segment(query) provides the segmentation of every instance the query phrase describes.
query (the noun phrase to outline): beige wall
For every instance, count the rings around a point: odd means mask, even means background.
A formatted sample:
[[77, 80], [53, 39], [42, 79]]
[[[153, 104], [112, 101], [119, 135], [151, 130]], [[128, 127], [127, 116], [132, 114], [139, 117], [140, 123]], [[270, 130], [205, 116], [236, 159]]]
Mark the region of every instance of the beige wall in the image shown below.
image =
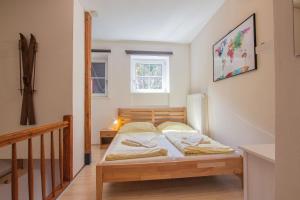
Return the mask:
[[[275, 75], [273, 41], [273, 5], [272, 0], [227, 0], [224, 4], [194, 40], [191, 45], [191, 92], [202, 92], [208, 94], [209, 133], [215, 138], [224, 143], [232, 145], [238, 145], [248, 143], [265, 143], [274, 142], [275, 122], [275, 90], [274, 86], [275, 80]], [[259, 70], [214, 83], [212, 78], [213, 76], [213, 63], [212, 48], [213, 44], [253, 13], [256, 13], [257, 43], [265, 42], [265, 46], [261, 48], [261, 52], [258, 56], [258, 69]]]
[[[159, 106], [186, 106], [186, 100], [189, 88], [189, 46], [185, 45], [164, 43], [146, 42], [113, 42], [95, 41], [93, 44], [93, 48], [98, 48], [111, 49], [111, 52], [108, 57], [108, 88], [109, 86], [108, 97], [92, 97], [92, 135], [93, 143], [98, 143], [99, 141], [98, 133], [101, 128], [108, 128], [116, 117], [118, 107], [136, 107]], [[170, 56], [170, 95], [162, 94], [136, 94], [134, 95], [130, 93], [130, 56], [125, 53], [125, 49], [136, 50], [146, 50], [169, 51], [173, 51], [174, 55]]]
[[21, 98], [19, 90], [19, 60], [18, 47], [19, 33], [23, 33], [28, 37], [31, 32], [36, 36], [38, 43], [38, 50], [36, 64], [36, 92], [34, 96], [35, 107], [37, 122], [39, 124], [61, 120], [63, 115], [72, 113], [72, 89], [72, 72], [72, 46], [73, 40], [72, 36], [73, 28], [73, 0], [62, 1], [56, 0], [39, 1], [35, 0], [22, 1], [18, 0], [11, 0], [9, 1], [1, 1], [0, 12], [1, 35], [0, 40], [0, 67], [1, 71], [0, 76], [0, 133], [25, 128], [24, 126], [19, 126], [21, 103]]
[[[33, 0], [24, 1], [20, 0], [0, 1], [0, 24], [1, 28], [0, 49], [0, 134], [10, 131], [27, 128], [26, 126], [19, 126], [21, 103], [22, 99], [19, 92], [19, 56], [18, 47], [19, 33], [23, 33], [28, 37], [31, 32], [36, 36], [38, 43], [38, 48], [36, 64], [36, 92], [34, 96], [34, 101], [37, 121], [37, 125], [54, 122], [62, 120], [63, 115], [68, 114], [73, 114], [75, 123], [74, 130], [74, 170], [75, 174], [83, 164], [83, 120], [83, 104], [83, 88], [81, 85], [83, 82], [82, 76], [83, 68], [83, 10], [76, 0], [66, 0], [62, 1], [56, 0], [47, 0], [43, 1]], [[26, 157], [27, 153], [27, 145], [18, 144], [18, 157]], [[34, 141], [34, 152], [36, 157], [39, 157], [39, 146], [38, 137]], [[4, 157], [9, 156], [10, 148], [0, 150], [0, 156]], [[46, 149], [50, 149], [48, 143]], [[82, 149], [77, 147], [82, 145]], [[73, 36], [73, 30], [76, 31]]]
[[300, 81], [299, 77], [300, 71], [300, 57], [296, 58], [294, 55], [293, 40], [293, 25], [292, 0], [288, 0], [284, 1], [280, 0], [274, 0], [275, 31], [276, 75], [276, 200], [294, 199], [298, 199], [300, 195], [300, 185], [299, 181], [300, 173], [300, 144], [299, 146], [300, 136], [299, 132], [300, 128], [300, 89], [299, 91]]
[[295, 7], [294, 10], [294, 35], [296, 36], [295, 39], [295, 55], [299, 55], [300, 57], [300, 7]]

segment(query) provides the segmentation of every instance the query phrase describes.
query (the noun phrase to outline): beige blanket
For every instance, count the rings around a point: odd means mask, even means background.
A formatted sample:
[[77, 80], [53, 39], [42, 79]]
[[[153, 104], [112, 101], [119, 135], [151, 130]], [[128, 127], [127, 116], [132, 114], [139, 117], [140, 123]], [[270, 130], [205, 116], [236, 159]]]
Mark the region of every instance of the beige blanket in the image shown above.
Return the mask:
[[105, 158], [106, 161], [124, 160], [128, 159], [145, 158], [163, 156], [167, 156], [168, 154], [168, 150], [163, 147], [158, 146], [160, 137], [164, 137], [160, 134], [152, 133], [123, 134], [118, 134], [115, 139], [116, 139], [116, 143], [110, 148], [109, 148]]
[[235, 151], [231, 147], [223, 145], [213, 140], [207, 136], [203, 135], [201, 135], [198, 133], [185, 133], [171, 132], [167, 132], [169, 133], [164, 133], [164, 134], [171, 143], [175, 146], [183, 153], [186, 155], [208, 154], [212, 154], [229, 153]]

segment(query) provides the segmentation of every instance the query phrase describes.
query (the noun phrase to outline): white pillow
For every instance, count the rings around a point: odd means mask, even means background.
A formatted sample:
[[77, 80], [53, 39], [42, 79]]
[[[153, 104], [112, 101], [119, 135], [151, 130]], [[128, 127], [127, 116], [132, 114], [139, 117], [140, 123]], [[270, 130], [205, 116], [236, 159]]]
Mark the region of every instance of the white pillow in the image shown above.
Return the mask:
[[124, 125], [120, 128], [119, 133], [123, 133], [134, 132], [134, 133], [139, 132], [157, 132], [157, 130], [155, 126], [152, 123], [148, 122], [132, 122]]
[[178, 122], [174, 122], [168, 121], [163, 123], [158, 126], [157, 127], [158, 130], [164, 133], [165, 132], [198, 132], [195, 130], [191, 127], [186, 124]]

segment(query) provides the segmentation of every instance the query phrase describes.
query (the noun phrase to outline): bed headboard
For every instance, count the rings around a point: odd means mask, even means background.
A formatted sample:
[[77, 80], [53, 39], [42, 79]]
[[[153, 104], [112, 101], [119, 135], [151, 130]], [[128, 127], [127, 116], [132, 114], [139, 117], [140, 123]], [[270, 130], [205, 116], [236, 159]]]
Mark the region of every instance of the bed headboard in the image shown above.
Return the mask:
[[172, 108], [119, 108], [118, 111], [118, 118], [120, 121], [120, 126], [130, 122], [151, 122], [156, 126], [164, 122], [169, 121], [174, 121], [179, 122], [186, 123], [186, 108], [184, 107], [176, 107]]

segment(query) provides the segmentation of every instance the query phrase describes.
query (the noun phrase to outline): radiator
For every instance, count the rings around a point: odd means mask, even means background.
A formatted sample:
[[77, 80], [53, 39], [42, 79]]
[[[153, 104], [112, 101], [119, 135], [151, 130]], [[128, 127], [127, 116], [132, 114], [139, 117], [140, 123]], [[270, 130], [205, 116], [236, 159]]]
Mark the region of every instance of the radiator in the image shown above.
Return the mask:
[[187, 100], [187, 120], [188, 124], [198, 131], [203, 134], [206, 134], [207, 132], [207, 106], [206, 95], [202, 94], [198, 93], [200, 94], [194, 94], [188, 95]]

